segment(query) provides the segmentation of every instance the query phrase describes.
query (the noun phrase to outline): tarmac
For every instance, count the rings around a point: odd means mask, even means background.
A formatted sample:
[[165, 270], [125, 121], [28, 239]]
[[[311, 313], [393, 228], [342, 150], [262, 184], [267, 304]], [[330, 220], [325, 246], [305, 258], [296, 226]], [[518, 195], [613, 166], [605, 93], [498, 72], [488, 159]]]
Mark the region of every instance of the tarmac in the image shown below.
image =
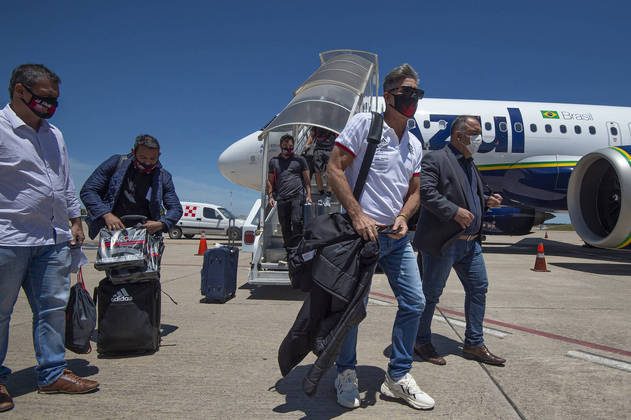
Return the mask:
[[[14, 409], [0, 415], [6, 419], [94, 418], [376, 418], [558, 419], [631, 418], [631, 304], [631, 252], [585, 248], [576, 233], [551, 231], [547, 240], [542, 230], [523, 237], [489, 236], [483, 247], [490, 283], [487, 298], [485, 342], [492, 352], [507, 359], [505, 367], [489, 366], [462, 358], [464, 290], [452, 271], [433, 323], [433, 343], [448, 363], [441, 367], [416, 359], [411, 372], [420, 387], [437, 401], [434, 410], [418, 411], [398, 401], [381, 396], [379, 391], [387, 365], [396, 301], [383, 274], [374, 275], [367, 317], [360, 325], [358, 349], [358, 374], [362, 405], [354, 411], [340, 407], [335, 400], [333, 368], [325, 375], [314, 398], [304, 395], [299, 384], [315, 357], [310, 355], [286, 377], [282, 379], [277, 362], [277, 348], [291, 326], [304, 298], [302, 293], [283, 286], [254, 287], [247, 284], [250, 254], [240, 253], [237, 296], [224, 304], [200, 303], [200, 273], [203, 258], [195, 255], [200, 240], [167, 240], [162, 269], [162, 287], [177, 303], [162, 295], [162, 343], [158, 353], [118, 358], [100, 358], [95, 350], [85, 356], [68, 351], [66, 358], [72, 371], [100, 382], [100, 390], [85, 395], [46, 395], [37, 393], [31, 330], [31, 312], [23, 292], [19, 296], [11, 321], [9, 349], [5, 364], [14, 371], [7, 384], [16, 404]], [[549, 272], [532, 272], [538, 243], [543, 242]], [[92, 291], [104, 274], [89, 265], [84, 270], [88, 291]], [[94, 244], [87, 243], [85, 251], [92, 263], [96, 253]], [[225, 243], [225, 237], [210, 237], [207, 244]]]

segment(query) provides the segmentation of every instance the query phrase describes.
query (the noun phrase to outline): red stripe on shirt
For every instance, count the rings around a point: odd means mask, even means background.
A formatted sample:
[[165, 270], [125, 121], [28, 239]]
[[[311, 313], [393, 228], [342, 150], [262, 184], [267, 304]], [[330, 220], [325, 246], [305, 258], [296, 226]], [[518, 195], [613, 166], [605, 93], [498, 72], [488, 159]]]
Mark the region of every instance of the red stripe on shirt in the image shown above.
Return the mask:
[[414, 177], [420, 176], [420, 172], [418, 173], [414, 173], [413, 176]]
[[334, 144], [338, 146], [353, 156], [354, 159], [356, 156], [354, 152], [349, 149], [349, 148], [338, 142], [337, 142]]

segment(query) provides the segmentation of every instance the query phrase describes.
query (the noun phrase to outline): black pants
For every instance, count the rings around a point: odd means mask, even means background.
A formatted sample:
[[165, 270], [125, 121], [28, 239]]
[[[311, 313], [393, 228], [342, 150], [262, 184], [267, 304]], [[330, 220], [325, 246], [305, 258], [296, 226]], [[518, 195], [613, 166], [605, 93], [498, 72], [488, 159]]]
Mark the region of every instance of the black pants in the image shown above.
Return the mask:
[[277, 204], [278, 218], [281, 228], [285, 247], [292, 245], [292, 238], [298, 235], [302, 235], [303, 223], [303, 215], [305, 198], [302, 193], [291, 199], [278, 199]]

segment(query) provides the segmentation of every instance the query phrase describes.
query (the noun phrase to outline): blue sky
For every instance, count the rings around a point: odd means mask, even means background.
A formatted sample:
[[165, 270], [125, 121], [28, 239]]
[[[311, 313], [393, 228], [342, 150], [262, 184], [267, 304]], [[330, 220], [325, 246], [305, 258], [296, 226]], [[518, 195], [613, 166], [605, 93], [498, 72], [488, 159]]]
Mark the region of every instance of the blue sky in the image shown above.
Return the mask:
[[[170, 2], [157, 0], [149, 2], [112, 1], [108, 2], [5, 2], [0, 33], [5, 45], [0, 62], [0, 74], [7, 86], [12, 68], [24, 62], [44, 63], [62, 78], [60, 106], [52, 122], [63, 130], [71, 158], [71, 168], [78, 190], [93, 169], [112, 154], [128, 152], [136, 135], [149, 132], [161, 141], [163, 165], [173, 174], [177, 191], [182, 200], [207, 201], [231, 207], [236, 214], [246, 214], [258, 194], [228, 182], [217, 170], [217, 157], [233, 142], [264, 125], [290, 101], [292, 92], [319, 66], [318, 52], [346, 47], [378, 53], [381, 76], [403, 62], [409, 62], [418, 72], [427, 97], [543, 101], [630, 106], [629, 51], [631, 6], [626, 2], [601, 1], [515, 2], [511, 1], [389, 2], [364, 1], [226, 2], [192, 1]], [[1, 99], [8, 103], [8, 90]]]

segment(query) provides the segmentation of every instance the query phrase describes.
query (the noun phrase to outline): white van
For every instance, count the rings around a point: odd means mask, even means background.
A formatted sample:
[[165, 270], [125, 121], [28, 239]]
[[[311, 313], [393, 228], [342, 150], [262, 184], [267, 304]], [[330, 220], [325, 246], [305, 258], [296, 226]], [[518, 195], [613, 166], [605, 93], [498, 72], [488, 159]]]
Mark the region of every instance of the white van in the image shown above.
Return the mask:
[[[226, 235], [232, 240], [239, 240], [242, 235], [243, 220], [235, 219], [234, 215], [227, 209], [218, 205], [208, 203], [192, 202], [181, 202], [183, 211], [183, 215], [176, 225], [172, 227], [169, 233], [169, 237], [173, 239], [178, 239], [183, 236], [190, 239], [197, 234], [201, 234], [203, 230], [205, 234]], [[231, 226], [230, 219], [234, 219], [234, 226]]]

